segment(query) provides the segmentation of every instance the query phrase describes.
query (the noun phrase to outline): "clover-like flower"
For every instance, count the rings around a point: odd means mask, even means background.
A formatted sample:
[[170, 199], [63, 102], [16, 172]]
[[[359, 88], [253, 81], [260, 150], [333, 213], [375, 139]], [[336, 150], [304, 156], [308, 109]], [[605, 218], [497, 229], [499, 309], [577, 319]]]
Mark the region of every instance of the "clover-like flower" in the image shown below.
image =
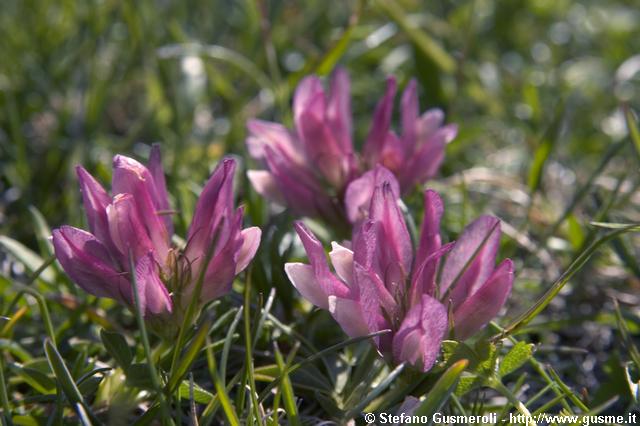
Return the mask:
[[429, 370], [437, 359], [442, 341], [449, 331], [456, 339], [465, 339], [473, 335], [497, 315], [510, 293], [513, 280], [513, 264], [508, 258], [496, 267], [495, 263], [500, 237], [499, 219], [489, 216], [482, 216], [466, 227], [456, 242], [442, 245], [439, 229], [443, 208], [442, 200], [436, 192], [429, 190], [425, 191], [425, 213], [418, 249], [414, 250], [404, 218], [399, 209], [392, 182], [387, 181], [375, 187], [367, 218], [356, 229], [351, 243], [344, 245], [333, 242], [330, 254], [333, 271], [328, 265], [322, 245], [301, 221], [295, 224], [311, 264], [289, 263], [284, 266], [288, 277], [304, 298], [320, 308], [328, 310], [350, 337], [361, 336], [389, 328], [392, 332], [375, 338], [375, 345], [384, 356], [396, 363], [405, 362], [423, 371]]
[[170, 318], [181, 319], [201, 279], [198, 306], [227, 293], [235, 275], [244, 270], [254, 256], [259, 245], [261, 232], [257, 227], [242, 229], [243, 209], [233, 207], [233, 178], [236, 165], [234, 159], [224, 159], [215, 170], [200, 195], [188, 233], [186, 247], [180, 249], [172, 244], [173, 229], [168, 195], [158, 145], [153, 145], [148, 167], [129, 157], [118, 155], [114, 157], [111, 196], [81, 165], [76, 168], [90, 232], [66, 225], [52, 231], [56, 258], [73, 281], [90, 294], [114, 299], [132, 308], [135, 302], [131, 278], [135, 276], [141, 310], [146, 320], [157, 323]]
[[[352, 125], [349, 78], [344, 70], [338, 69], [331, 78], [329, 92], [325, 93], [320, 79], [314, 75], [304, 78], [296, 89], [293, 101], [294, 129], [290, 130], [281, 124], [251, 119], [247, 124], [249, 135], [247, 145], [250, 155], [264, 166], [265, 170], [249, 170], [248, 177], [257, 192], [276, 203], [287, 206], [297, 215], [324, 219], [328, 223], [356, 221], [361, 218], [346, 214], [348, 186], [367, 171], [373, 171], [377, 165], [382, 165], [394, 174], [398, 181], [400, 193], [407, 193], [417, 184], [422, 184], [436, 174], [444, 158], [445, 145], [455, 137], [458, 128], [454, 125], [443, 125], [444, 115], [440, 109], [431, 109], [420, 115], [415, 79], [408, 83], [401, 99], [401, 131], [400, 136], [390, 129], [397, 83], [393, 77], [388, 78], [385, 95], [379, 102], [374, 113], [370, 130], [361, 153], [355, 152], [352, 137]], [[365, 196], [361, 189], [358, 195]], [[368, 193], [369, 200], [373, 190]]]

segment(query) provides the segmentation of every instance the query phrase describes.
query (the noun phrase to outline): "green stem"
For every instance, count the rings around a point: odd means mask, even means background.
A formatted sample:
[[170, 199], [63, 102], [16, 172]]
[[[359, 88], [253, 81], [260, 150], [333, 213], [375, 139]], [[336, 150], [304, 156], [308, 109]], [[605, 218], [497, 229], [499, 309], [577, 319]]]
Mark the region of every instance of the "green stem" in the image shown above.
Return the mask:
[[163, 425], [168, 424], [174, 424], [171, 420], [170, 414], [162, 389], [155, 366], [152, 352], [150, 348], [148, 336], [143, 316], [141, 311], [140, 300], [135, 272], [135, 267], [132, 253], [130, 252], [129, 257], [131, 282], [132, 282], [135, 307], [135, 315], [139, 327], [145, 355], [147, 361], [152, 384], [159, 400], [162, 412], [162, 417], [161, 421]]

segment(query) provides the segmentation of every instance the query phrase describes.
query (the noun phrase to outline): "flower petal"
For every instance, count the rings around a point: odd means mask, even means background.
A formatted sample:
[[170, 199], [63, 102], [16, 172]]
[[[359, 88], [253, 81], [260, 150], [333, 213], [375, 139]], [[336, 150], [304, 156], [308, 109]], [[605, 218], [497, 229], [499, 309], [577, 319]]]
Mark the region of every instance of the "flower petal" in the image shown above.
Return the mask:
[[231, 217], [234, 211], [233, 204], [233, 179], [236, 167], [235, 159], [227, 158], [220, 162], [207, 182], [198, 199], [191, 224], [188, 233], [188, 240], [185, 255], [193, 264], [194, 270], [199, 270], [196, 264], [205, 258], [213, 242], [217, 245], [215, 249], [219, 250], [229, 237], [229, 221], [226, 222], [227, 227], [220, 225], [224, 218]]
[[160, 199], [158, 195], [154, 180], [149, 170], [143, 165], [134, 159], [120, 155], [115, 155], [113, 163], [112, 189], [114, 196], [118, 194], [130, 194], [134, 197], [140, 219], [144, 225], [152, 242], [157, 256], [161, 259], [166, 259], [170, 244], [168, 231], [158, 211], [162, 209], [158, 203]]
[[[122, 264], [128, 266], [130, 251], [136, 261], [155, 249], [139, 216], [136, 204], [131, 194], [119, 194], [114, 197], [113, 202], [107, 208], [107, 214], [109, 222], [109, 228], [112, 241], [119, 252]], [[158, 263], [163, 262], [164, 259], [155, 258]]]
[[293, 163], [276, 150], [266, 147], [266, 156], [267, 164], [274, 178], [281, 193], [287, 201], [287, 205], [299, 215], [313, 217], [321, 217], [328, 221], [333, 220], [338, 220], [339, 217], [331, 200], [318, 180], [306, 170]]
[[301, 263], [285, 263], [285, 271], [289, 279], [294, 286], [304, 298], [316, 306], [325, 310], [329, 309], [328, 298], [328, 294], [325, 293], [322, 287], [316, 278], [313, 268], [309, 265]]
[[297, 142], [289, 130], [281, 124], [257, 119], [252, 119], [247, 122], [247, 128], [250, 132], [250, 136], [247, 140], [247, 147], [251, 157], [258, 160], [263, 160], [265, 157], [265, 147], [269, 146], [279, 150], [286, 154], [291, 160], [297, 164], [304, 164], [304, 157]]
[[156, 143], [152, 145], [150, 153], [148, 167], [154, 182], [157, 198], [155, 202], [158, 209], [164, 211], [162, 217], [169, 235], [173, 235], [173, 228], [172, 217], [170, 213], [170, 205], [162, 161], [160, 146], [161, 145]]
[[326, 111], [326, 116], [328, 123], [332, 130], [335, 138], [344, 153], [352, 152], [353, 148], [351, 139], [352, 129], [352, 119], [350, 95], [350, 82], [347, 72], [342, 68], [337, 68], [331, 79], [330, 93]]
[[271, 172], [263, 170], [247, 170], [247, 176], [253, 187], [256, 192], [269, 200], [283, 206], [287, 204], [284, 197], [278, 188], [275, 178]]
[[329, 310], [334, 318], [349, 337], [357, 337], [369, 334], [369, 330], [360, 305], [357, 301], [349, 299], [341, 298], [334, 296], [329, 296], [328, 300]]
[[107, 206], [111, 203], [111, 198], [100, 184], [81, 166], [76, 166], [76, 172], [80, 187], [83, 201], [83, 205], [86, 213], [90, 232], [94, 234], [96, 238], [108, 247], [112, 247], [106, 210]]
[[365, 143], [363, 152], [365, 160], [371, 166], [377, 163], [382, 152], [390, 125], [393, 108], [393, 103], [396, 91], [396, 81], [394, 77], [388, 77], [385, 94], [381, 100], [377, 104], [373, 117], [372, 125]]
[[495, 267], [496, 256], [500, 240], [500, 220], [491, 216], [481, 216], [465, 228], [445, 261], [442, 271], [440, 285], [440, 291], [443, 295], [450, 290], [454, 310], [470, 295], [474, 293], [480, 285], [484, 283], [492, 273]]
[[123, 291], [130, 287], [129, 283], [124, 274], [116, 270], [106, 247], [90, 233], [70, 226], [63, 226], [53, 231], [53, 244], [56, 257], [65, 271], [77, 285], [89, 293], [99, 297], [107, 297], [115, 299], [121, 302], [128, 302]]
[[339, 278], [351, 288], [353, 281], [353, 263], [354, 255], [352, 250], [342, 246], [336, 242], [331, 242], [332, 249], [329, 255], [333, 266]]
[[399, 185], [393, 173], [381, 165], [376, 165], [373, 170], [368, 171], [361, 176], [350, 183], [347, 188], [344, 199], [347, 216], [350, 222], [354, 224], [360, 222], [368, 217], [371, 201], [375, 188], [382, 185], [384, 182], [388, 182], [395, 197], [399, 198], [400, 194]]
[[453, 313], [454, 319], [454, 334], [457, 339], [463, 340], [471, 336], [483, 327], [498, 314], [510, 294], [514, 278], [514, 270], [512, 261], [506, 258], [496, 269], [488, 280], [474, 293], [465, 300]]
[[261, 233], [261, 229], [257, 227], [251, 227], [242, 230], [240, 234], [242, 238], [242, 245], [238, 254], [235, 272], [237, 274], [245, 269], [253, 259], [260, 245]]
[[416, 265], [422, 264], [427, 257], [441, 247], [440, 224], [444, 211], [443, 203], [438, 193], [432, 190], [427, 190], [424, 194], [424, 214], [418, 250], [416, 254]]
[[402, 138], [402, 142], [405, 154], [408, 154], [414, 150], [416, 145], [416, 139], [418, 122], [419, 104], [417, 90], [417, 83], [415, 79], [412, 79], [407, 85], [403, 93], [401, 101]]
[[[151, 254], [149, 254], [140, 258], [137, 263], [135, 272], [141, 310], [144, 316], [163, 314], [172, 312], [172, 303], [171, 298], [166, 288], [160, 278], [158, 268]], [[134, 305], [136, 301], [132, 300], [130, 304]]]
[[342, 282], [335, 276], [331, 272], [328, 266], [325, 253], [321, 243], [317, 239], [302, 222], [298, 221], [294, 225], [306, 251], [311, 265], [314, 271], [315, 277], [323, 291], [327, 295], [335, 295], [339, 297], [347, 298], [352, 293], [347, 285]]
[[[394, 263], [398, 263], [402, 266], [405, 277], [409, 276], [413, 259], [413, 248], [410, 236], [403, 216], [398, 206], [398, 200], [393, 191], [390, 183], [386, 182], [382, 186], [375, 189], [372, 198], [370, 212], [369, 212], [371, 220], [380, 222], [383, 230], [382, 252], [385, 256], [383, 265], [387, 265]], [[386, 269], [387, 266], [382, 267]]]
[[437, 359], [442, 341], [447, 331], [448, 324], [446, 307], [428, 295], [423, 295], [421, 302], [409, 310], [393, 340], [393, 354], [396, 362], [407, 362], [425, 372], [431, 368]]

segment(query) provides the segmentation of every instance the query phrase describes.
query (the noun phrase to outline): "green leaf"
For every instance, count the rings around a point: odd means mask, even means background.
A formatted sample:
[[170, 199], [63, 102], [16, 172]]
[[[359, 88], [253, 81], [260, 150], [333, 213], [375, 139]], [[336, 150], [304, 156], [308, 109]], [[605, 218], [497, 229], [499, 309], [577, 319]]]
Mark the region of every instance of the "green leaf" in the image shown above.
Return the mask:
[[407, 15], [400, 5], [394, 0], [379, 0], [374, 3], [400, 27], [422, 52], [426, 56], [432, 60], [440, 69], [448, 73], [453, 73], [456, 67], [455, 60], [430, 35], [415, 26], [407, 19]]
[[520, 341], [515, 344], [503, 358], [499, 367], [498, 374], [502, 377], [518, 369], [526, 362], [530, 359], [533, 353], [534, 345], [525, 343]]
[[585, 240], [585, 235], [583, 231], [580, 223], [574, 214], [570, 214], [567, 218], [567, 223], [568, 227], [567, 232], [568, 238], [572, 246], [575, 250], [579, 250], [582, 246]]
[[[428, 416], [429, 420], [433, 418], [433, 414], [440, 411], [440, 410], [452, 394], [458, 383], [460, 376], [468, 365], [468, 360], [461, 360], [456, 362], [445, 371], [435, 384], [424, 400], [416, 410], [414, 414], [418, 416]], [[428, 424], [432, 424], [431, 420]]]
[[283, 401], [286, 413], [287, 413], [288, 424], [295, 426], [300, 425], [300, 421], [292, 385], [286, 370], [287, 366], [277, 345], [278, 344], [274, 344], [274, 352], [279, 371], [283, 376], [282, 382], [280, 390], [283, 396]]
[[[33, 273], [38, 270], [45, 261], [36, 253], [21, 243], [9, 237], [0, 234], [0, 246], [23, 264], [29, 273]], [[44, 281], [50, 284], [55, 280], [55, 272], [52, 267], [48, 266], [40, 273], [39, 277]]]
[[319, 63], [316, 68], [315, 73], [319, 75], [328, 75], [344, 54], [349, 45], [356, 22], [355, 19], [344, 31], [340, 38], [325, 54]]
[[448, 367], [459, 361], [464, 359], [468, 361], [467, 372], [480, 374], [493, 371], [493, 367], [495, 363], [497, 355], [497, 351], [495, 345], [490, 342], [484, 341], [479, 342], [472, 348], [464, 342], [446, 340], [442, 344], [444, 359]]
[[199, 352], [204, 345], [207, 336], [211, 327], [211, 321], [205, 321], [200, 327], [198, 331], [191, 341], [188, 346], [188, 350], [178, 364], [173, 375], [170, 377], [167, 387], [172, 392], [175, 388], [182, 380], [195, 360]]
[[120, 366], [125, 372], [130, 365], [133, 359], [133, 353], [128, 345], [124, 336], [116, 332], [112, 332], [102, 329], [100, 332], [100, 336], [104, 346], [107, 351], [114, 359], [119, 366]]
[[126, 381], [130, 386], [145, 389], [154, 389], [154, 385], [153, 381], [150, 376], [149, 371], [149, 367], [147, 363], [133, 363], [129, 365], [126, 371]]
[[627, 127], [630, 135], [631, 140], [634, 144], [635, 150], [640, 159], [640, 131], [638, 128], [637, 121], [635, 118], [633, 113], [630, 108], [626, 107], [625, 110], [625, 115]]
[[[194, 399], [196, 403], [203, 404], [207, 404], [213, 399], [214, 395], [200, 386], [196, 383], [193, 384]], [[183, 380], [178, 387], [178, 391], [181, 398], [187, 400], [189, 399], [190, 385], [189, 381]]]
[[46, 339], [44, 343], [44, 350], [51, 369], [59, 383], [68, 400], [72, 403], [82, 402], [83, 398], [61, 356], [49, 339]]
[[40, 394], [51, 394], [55, 393], [56, 383], [48, 375], [36, 369], [22, 366], [21, 364], [11, 363], [8, 366], [9, 370], [18, 377], [19, 377]]
[[48, 257], [54, 255], [53, 245], [50, 239], [52, 232], [42, 213], [34, 206], [29, 206], [29, 211], [32, 217], [35, 233], [41, 253]]
[[96, 424], [100, 423], [84, 401], [83, 397], [61, 356], [49, 338], [44, 340], [44, 350], [51, 369], [71, 406], [74, 408], [79, 417], [83, 418], [87, 416]]

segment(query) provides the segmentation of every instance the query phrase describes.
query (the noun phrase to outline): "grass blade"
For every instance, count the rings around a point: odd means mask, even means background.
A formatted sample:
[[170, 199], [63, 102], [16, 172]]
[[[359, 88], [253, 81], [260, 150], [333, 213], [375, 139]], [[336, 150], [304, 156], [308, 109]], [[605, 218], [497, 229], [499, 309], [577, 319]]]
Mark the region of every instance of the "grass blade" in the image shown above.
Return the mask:
[[520, 328], [526, 325], [542, 311], [560, 291], [573, 276], [577, 272], [582, 268], [591, 257], [602, 245], [615, 238], [627, 232], [636, 232], [640, 231], [640, 225], [631, 224], [633, 225], [624, 226], [615, 230], [595, 241], [579, 254], [569, 267], [553, 284], [538, 301], [533, 304], [529, 309], [522, 314], [507, 327], [505, 328], [503, 332], [494, 338], [499, 340], [513, 333]]
[[434, 413], [438, 412], [441, 409], [455, 389], [462, 373], [468, 365], [468, 361], [463, 359], [463, 360], [458, 361], [449, 367], [438, 380], [429, 393], [426, 398], [415, 411], [415, 415], [421, 416], [425, 415], [432, 419]]

